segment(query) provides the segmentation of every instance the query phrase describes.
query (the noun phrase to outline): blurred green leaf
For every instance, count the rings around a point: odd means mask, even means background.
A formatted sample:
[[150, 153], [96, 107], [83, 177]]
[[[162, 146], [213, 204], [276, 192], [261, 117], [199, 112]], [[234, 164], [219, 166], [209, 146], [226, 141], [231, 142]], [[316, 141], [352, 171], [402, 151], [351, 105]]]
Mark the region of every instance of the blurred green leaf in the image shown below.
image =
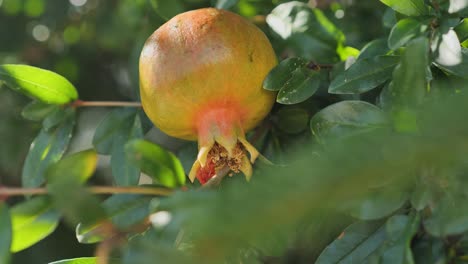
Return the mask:
[[331, 264], [360, 263], [365, 263], [369, 260], [369, 256], [378, 249], [381, 244], [385, 241], [386, 237], [385, 226], [382, 221], [359, 221], [347, 227], [337, 239], [324, 249], [314, 264]]
[[76, 90], [72, 84], [63, 77], [53, 72], [46, 70], [26, 65], [5, 64], [0, 66], [0, 80], [5, 82], [8, 86], [21, 92], [31, 97], [39, 100], [45, 103], [54, 104], [65, 104], [77, 99], [78, 95]]
[[294, 71], [303, 67], [307, 64], [307, 61], [301, 58], [289, 58], [280, 62], [276, 67], [271, 70], [265, 79], [263, 83], [263, 88], [267, 90], [274, 91], [278, 91], [285, 86], [287, 82], [291, 79]]
[[78, 258], [62, 260], [58, 261], [51, 262], [48, 264], [97, 264], [97, 258], [95, 257], [84, 257], [82, 258]]
[[391, 28], [397, 23], [396, 14], [394, 10], [392, 9], [393, 8], [387, 7], [382, 18], [382, 22], [383, 26], [387, 28]]
[[228, 9], [234, 6], [240, 0], [212, 0], [212, 2], [216, 8], [221, 9]]
[[68, 118], [55, 128], [48, 131], [43, 128], [32, 143], [28, 154], [24, 163], [22, 174], [22, 183], [24, 187], [36, 187], [41, 185], [44, 181], [45, 172], [48, 166], [58, 161], [64, 153], [70, 141], [75, 122], [74, 115]]
[[82, 183], [86, 182], [94, 173], [96, 168], [97, 162], [97, 153], [93, 150], [85, 150], [68, 156], [64, 158], [57, 163], [50, 166], [47, 171], [47, 180], [51, 182], [57, 181], [61, 178], [67, 178], [72, 179], [77, 182]]
[[0, 263], [4, 263], [6, 264], [10, 263], [10, 250], [12, 239], [12, 228], [9, 210], [6, 204], [2, 202], [0, 202]]
[[184, 170], [180, 162], [176, 157], [176, 156], [157, 145], [145, 140], [140, 140], [136, 139], [128, 143], [125, 148], [127, 154], [127, 158], [137, 166], [144, 172], [161, 184], [168, 187], [173, 187], [184, 186], [186, 179]]
[[284, 85], [278, 93], [276, 102], [283, 104], [296, 104], [302, 102], [306, 100], [310, 97], [318, 90], [320, 82], [320, 76], [318, 72], [310, 70], [306, 68], [300, 68], [293, 71], [291, 77]]
[[348, 46], [346, 46], [338, 45], [338, 47], [336, 51], [338, 55], [342, 61], [345, 61], [351, 57], [357, 58], [359, 54], [360, 51], [358, 49]]
[[383, 38], [381, 38], [372, 41], [368, 43], [362, 48], [358, 57], [358, 61], [363, 59], [376, 57], [381, 55], [385, 55], [389, 50], [387, 42], [387, 40]]
[[450, 3], [448, 11], [450, 13], [455, 13], [461, 11], [466, 8], [468, 7], [468, 1], [464, 0], [450, 0]]
[[438, 202], [432, 212], [432, 215], [424, 221], [424, 225], [428, 233], [434, 236], [441, 237], [445, 236], [462, 234], [464, 232], [468, 231], [468, 201], [463, 195], [446, 193], [442, 199]]
[[375, 88], [389, 79], [391, 73], [400, 60], [400, 57], [396, 56], [377, 56], [377, 57], [362, 59], [357, 61], [343, 73], [339, 75], [332, 81], [328, 90], [329, 93], [340, 94], [357, 94], [365, 92]]
[[21, 113], [22, 117], [28, 120], [35, 121], [40, 121], [47, 117], [50, 114], [57, 109], [57, 106], [43, 103], [43, 102], [38, 101], [34, 101], [30, 103], [23, 109]]
[[425, 208], [432, 202], [433, 202], [434, 196], [433, 192], [428, 184], [422, 181], [420, 181], [415, 184], [413, 192], [412, 192], [410, 201], [413, 208], [419, 211], [423, 210]]
[[468, 39], [468, 19], [464, 18], [454, 29], [454, 30], [456, 33], [460, 42], [462, 42]]
[[398, 187], [392, 186], [390, 187], [386, 187], [375, 189], [365, 192], [365, 198], [357, 200], [357, 204], [351, 205], [351, 215], [359, 219], [364, 220], [373, 220], [380, 219], [389, 215], [394, 212], [401, 207], [407, 201], [408, 197], [408, 192], [404, 188], [397, 186]]
[[13, 233], [13, 239], [11, 249], [12, 252], [17, 252], [27, 248], [35, 244], [49, 235], [55, 230], [59, 222], [60, 217], [59, 213], [52, 208], [50, 200], [46, 197], [36, 197], [16, 205], [10, 210]]
[[275, 115], [277, 122], [277, 126], [282, 130], [288, 133], [295, 134], [302, 132], [306, 129], [309, 121], [309, 115], [306, 110], [299, 108], [295, 107], [291, 108], [287, 107], [282, 107]]
[[399, 0], [380, 0], [381, 2], [390, 7], [394, 10], [405, 15], [410, 16], [417, 16], [428, 15], [429, 11], [426, 5], [423, 0], [403, 0], [405, 1]]
[[427, 39], [423, 37], [414, 40], [408, 45], [402, 57], [400, 64], [395, 69], [393, 73], [393, 79], [389, 86], [389, 90], [393, 98], [393, 103], [400, 105], [408, 105], [406, 106], [417, 104], [421, 102], [425, 95], [427, 90], [427, 68], [429, 65], [429, 43]]
[[42, 125], [43, 129], [49, 131], [55, 128], [59, 125], [65, 122], [67, 122], [67, 120], [73, 120], [75, 117], [76, 110], [74, 108], [68, 107], [64, 109], [58, 108], [57, 108], [44, 118]]
[[416, 264], [422, 264], [433, 263], [440, 264], [448, 262], [447, 251], [445, 247], [444, 241], [440, 239], [432, 237], [426, 235], [420, 239], [415, 240], [414, 244], [412, 247], [413, 252], [415, 261]]
[[461, 52], [461, 60], [458, 64], [450, 65], [445, 65], [441, 64], [436, 61], [435, 64], [437, 67], [451, 74], [461, 77], [465, 79], [468, 79], [468, 75], [466, 73], [468, 69], [468, 49], [462, 47]]
[[82, 222], [86, 224], [92, 222], [105, 218], [105, 212], [99, 204], [99, 199], [91, 194], [82, 186], [83, 182], [87, 179], [94, 173], [97, 159], [96, 153], [92, 150], [87, 150], [71, 155], [59, 161], [47, 170], [47, 176], [48, 180], [47, 189], [52, 198], [53, 203], [56, 208], [63, 213], [66, 219], [73, 225]]
[[388, 38], [388, 45], [390, 49], [395, 50], [405, 45], [409, 41], [419, 35], [427, 29], [427, 25], [415, 19], [411, 18], [407, 18], [399, 21], [397, 23], [392, 29]]
[[329, 106], [323, 109], [312, 117], [310, 124], [312, 132], [319, 140], [332, 137], [343, 137], [362, 132], [385, 127], [388, 122], [387, 118], [383, 111], [371, 104], [361, 101], [343, 101]]
[[177, 15], [185, 11], [185, 9], [182, 1], [180, 0], [173, 0], [169, 1], [165, 0], [150, 0], [150, 2], [155, 12], [164, 19], [168, 20]]

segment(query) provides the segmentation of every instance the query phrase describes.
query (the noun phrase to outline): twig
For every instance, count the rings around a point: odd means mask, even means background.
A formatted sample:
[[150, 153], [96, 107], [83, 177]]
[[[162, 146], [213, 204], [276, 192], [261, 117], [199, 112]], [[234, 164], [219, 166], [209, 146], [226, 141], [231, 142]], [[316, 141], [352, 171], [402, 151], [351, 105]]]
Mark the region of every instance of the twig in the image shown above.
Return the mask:
[[77, 100], [72, 103], [73, 108], [74, 107], [142, 107], [141, 103], [139, 102], [135, 102], [115, 101], [87, 101]]
[[[108, 186], [95, 186], [91, 187], [88, 187], [87, 190], [95, 194], [132, 194], [155, 195], [166, 196], [170, 195], [174, 191], [167, 189], [163, 188], [143, 187], [130, 187]], [[29, 188], [7, 187], [0, 187], [0, 196], [10, 196], [33, 195], [43, 195], [48, 194], [47, 188]]]
[[201, 187], [199, 188], [204, 189], [208, 189], [219, 186], [225, 176], [227, 176], [230, 171], [230, 169], [228, 166], [224, 166], [226, 167], [221, 168], [210, 180]]

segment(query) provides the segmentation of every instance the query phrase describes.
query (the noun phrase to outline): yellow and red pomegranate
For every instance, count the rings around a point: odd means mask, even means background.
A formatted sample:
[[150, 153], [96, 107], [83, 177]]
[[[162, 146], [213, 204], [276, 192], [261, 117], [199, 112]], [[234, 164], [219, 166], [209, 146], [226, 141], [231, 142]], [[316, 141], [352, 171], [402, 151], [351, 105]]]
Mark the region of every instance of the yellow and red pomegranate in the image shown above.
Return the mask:
[[196, 177], [203, 184], [220, 170], [227, 168], [236, 173], [242, 171], [249, 180], [252, 173], [251, 165], [259, 155], [258, 151], [245, 139], [245, 133], [254, 127], [268, 114], [274, 102], [275, 93], [262, 89], [263, 79], [277, 63], [277, 59], [269, 41], [262, 31], [243, 17], [227, 11], [210, 8], [206, 8], [179, 14], [160, 27], [148, 38], [141, 53], [139, 66], [140, 72], [140, 87], [142, 104], [146, 113], [155, 125], [168, 135], [187, 140], [198, 140], [199, 152], [189, 175], [192, 182]]

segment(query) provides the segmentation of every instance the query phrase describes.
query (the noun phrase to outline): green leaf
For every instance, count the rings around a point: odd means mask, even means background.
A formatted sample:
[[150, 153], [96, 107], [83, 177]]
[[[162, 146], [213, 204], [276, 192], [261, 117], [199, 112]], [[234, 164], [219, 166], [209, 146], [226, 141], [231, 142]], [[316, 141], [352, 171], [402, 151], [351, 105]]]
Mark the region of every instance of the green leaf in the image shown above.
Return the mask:
[[305, 101], [315, 93], [319, 87], [320, 81], [320, 77], [319, 73], [305, 68], [299, 68], [292, 72], [292, 76], [284, 85], [278, 93], [277, 98], [277, 102], [283, 104], [296, 104]]
[[80, 258], [68, 259], [52, 262], [48, 263], [50, 264], [96, 264], [98, 263], [96, 257], [84, 257]]
[[48, 166], [58, 161], [64, 153], [70, 141], [75, 122], [74, 115], [68, 118], [55, 128], [47, 131], [44, 127], [32, 143], [24, 164], [22, 174], [22, 182], [24, 187], [36, 187], [41, 185], [44, 181], [45, 172]]
[[57, 106], [43, 103], [44, 102], [37, 101], [33, 101], [25, 107], [21, 113], [22, 117], [28, 120], [35, 121], [40, 121], [47, 117], [50, 114], [56, 110], [57, 110]]
[[405, 45], [409, 41], [419, 35], [427, 29], [427, 25], [424, 24], [419, 21], [412, 18], [407, 18], [399, 21], [392, 29], [388, 38], [388, 45], [390, 49], [395, 50]]
[[240, 0], [212, 0], [213, 3], [214, 1], [214, 6], [218, 9], [228, 9], [234, 6]]
[[178, 0], [173, 0], [169, 1], [165, 0], [150, 0], [150, 2], [155, 12], [160, 16], [166, 20], [168, 20], [180, 13], [184, 12], [185, 8], [182, 1]]
[[71, 155], [61, 160], [52, 166], [47, 171], [47, 176], [48, 182], [47, 187], [48, 191], [52, 198], [55, 207], [63, 213], [66, 218], [73, 226], [80, 222], [86, 223], [90, 222], [94, 222], [105, 218], [105, 212], [99, 204], [99, 199], [88, 192], [82, 185], [95, 171], [97, 156], [93, 150], [87, 150]]
[[74, 108], [69, 107], [64, 109], [57, 108], [53, 111], [43, 120], [42, 125], [43, 129], [48, 131], [55, 128], [59, 125], [65, 122], [67, 122], [67, 120], [74, 120], [75, 116], [75, 112], [76, 112]]
[[455, 31], [460, 42], [463, 42], [468, 39], [468, 19], [464, 18], [453, 30]]
[[360, 221], [351, 225], [345, 229], [340, 237], [327, 246], [317, 259], [315, 264], [341, 264], [366, 263], [370, 255], [378, 249], [381, 244], [385, 241], [386, 237], [385, 227], [381, 221]]
[[419, 181], [414, 187], [413, 194], [412, 192], [410, 201], [413, 208], [419, 211], [423, 210], [425, 208], [433, 201], [434, 197], [433, 191], [431, 190], [429, 185], [421, 181]]
[[95, 171], [97, 163], [97, 153], [93, 150], [85, 150], [71, 155], [64, 158], [57, 163], [50, 166], [47, 171], [47, 179], [52, 182], [64, 177], [75, 180], [76, 182], [83, 183], [87, 181], [91, 177]]
[[128, 159], [141, 169], [142, 171], [150, 176], [164, 186], [171, 187], [184, 186], [186, 178], [183, 167], [180, 162], [176, 157], [176, 156], [157, 145], [145, 140], [140, 140], [136, 139], [128, 143], [125, 147]]
[[381, 38], [372, 41], [365, 45], [361, 50], [359, 55], [357, 59], [360, 60], [368, 58], [372, 58], [377, 56], [384, 55], [389, 51], [387, 40], [383, 38]]
[[265, 79], [263, 83], [263, 88], [267, 90], [274, 91], [278, 91], [286, 85], [286, 84], [291, 78], [294, 71], [303, 67], [307, 64], [307, 61], [301, 58], [289, 58], [282, 61], [274, 68], [270, 72]]
[[465, 197], [454, 194], [446, 193], [444, 197], [439, 201], [433, 210], [431, 216], [424, 221], [424, 225], [428, 233], [434, 236], [443, 237], [453, 235], [458, 235], [468, 231], [468, 203]]
[[429, 44], [428, 39], [421, 37], [414, 40], [409, 43], [402, 57], [399, 65], [395, 69], [393, 73], [393, 80], [389, 86], [389, 92], [392, 97], [392, 103], [395, 107], [400, 106], [411, 106], [420, 103], [426, 94], [428, 81], [427, 78], [427, 71], [429, 64], [429, 60], [428, 56], [429, 52]]
[[430, 12], [429, 11], [426, 5], [423, 0], [379, 0], [383, 3], [390, 7], [397, 12], [409, 16], [419, 16], [426, 15]]
[[400, 57], [396, 56], [378, 56], [377, 57], [361, 59], [357, 61], [343, 73], [339, 75], [332, 81], [328, 90], [329, 93], [340, 94], [357, 94], [365, 92], [375, 88], [389, 79], [391, 75], [390, 74], [398, 63], [400, 61]]
[[282, 130], [288, 133], [295, 134], [299, 133], [305, 130], [307, 127], [309, 119], [309, 115], [307, 111], [303, 109], [295, 107], [282, 107], [275, 115], [277, 122], [277, 126]]
[[449, 73], [465, 79], [468, 79], [468, 75], [466, 74], [468, 71], [468, 49], [464, 48], [462, 48], [461, 53], [461, 61], [459, 64], [447, 66], [441, 64], [436, 61], [435, 64], [437, 67]]
[[12, 252], [17, 252], [27, 248], [35, 244], [46, 237], [54, 231], [58, 224], [60, 217], [59, 213], [52, 208], [50, 200], [46, 197], [36, 197], [16, 205], [11, 210], [11, 218], [13, 233], [13, 239], [11, 249]]
[[401, 207], [407, 201], [408, 197], [408, 193], [401, 188], [396, 188], [393, 186], [391, 187], [377, 188], [372, 190], [365, 193], [364, 199], [358, 199], [351, 207], [351, 215], [359, 219], [364, 220], [374, 220], [382, 218], [389, 215]]
[[0, 263], [2, 263], [6, 264], [10, 263], [10, 250], [12, 239], [12, 228], [9, 210], [5, 203], [0, 202]]
[[377, 107], [368, 103], [360, 101], [343, 101], [329, 106], [323, 109], [312, 117], [310, 125], [312, 132], [319, 140], [324, 138], [333, 137], [341, 137], [385, 127], [388, 122], [386, 115]]
[[124, 147], [127, 142], [133, 139], [141, 138], [143, 136], [142, 125], [137, 110], [128, 108], [120, 108], [110, 112], [101, 122], [97, 128], [93, 138], [93, 144], [99, 153], [104, 154], [111, 154], [111, 164], [112, 174], [116, 184], [122, 186], [137, 185], [140, 175], [139, 169], [128, 162], [125, 152]]
[[448, 257], [446, 256], [447, 252], [445, 242], [441, 239], [436, 238], [426, 235], [421, 239], [417, 239], [414, 243], [413, 247], [412, 247], [415, 260], [415, 263], [418, 264], [437, 263], [435, 264], [444, 263], [449, 263]]
[[450, 0], [450, 5], [448, 11], [450, 13], [455, 13], [461, 11], [466, 8], [468, 7], [468, 1], [464, 0]]
[[5, 82], [10, 88], [15, 89], [31, 97], [39, 100], [45, 103], [52, 104], [65, 104], [77, 99], [78, 95], [74, 86], [67, 80], [63, 77], [53, 72], [46, 70], [26, 65], [4, 64], [6, 65], [0, 65], [0, 80]]
[[[149, 208], [150, 201], [155, 198], [148, 196], [129, 194], [118, 194], [112, 196], [102, 203], [104, 209], [108, 218], [112, 221], [112, 224], [121, 230], [126, 230], [138, 224], [141, 224], [150, 213]], [[98, 220], [97, 222], [88, 223], [87, 225], [80, 223], [76, 229], [76, 237], [80, 243], [95, 243], [103, 240], [104, 238], [99, 231], [104, 229], [103, 225], [108, 225], [107, 221]]]

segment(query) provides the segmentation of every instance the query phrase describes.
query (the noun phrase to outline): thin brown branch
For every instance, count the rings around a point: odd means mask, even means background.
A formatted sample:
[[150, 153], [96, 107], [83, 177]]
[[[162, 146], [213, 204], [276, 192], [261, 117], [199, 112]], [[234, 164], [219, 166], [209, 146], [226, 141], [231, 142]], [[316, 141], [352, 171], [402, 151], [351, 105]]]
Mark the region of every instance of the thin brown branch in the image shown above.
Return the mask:
[[77, 100], [72, 103], [73, 108], [74, 107], [142, 107], [141, 102], [135, 102], [115, 101], [87, 101]]
[[230, 167], [226, 166], [224, 167], [218, 171], [217, 172], [210, 180], [201, 187], [201, 189], [208, 189], [216, 187], [220, 185], [224, 177], [228, 175], [230, 171]]
[[[166, 196], [170, 195], [174, 191], [167, 189], [163, 188], [143, 187], [130, 187], [108, 186], [94, 186], [86, 188], [88, 191], [95, 194], [132, 194], [153, 195]], [[31, 188], [9, 187], [0, 187], [0, 196], [11, 196], [34, 195], [43, 195], [48, 194], [48, 190], [45, 188]]]

